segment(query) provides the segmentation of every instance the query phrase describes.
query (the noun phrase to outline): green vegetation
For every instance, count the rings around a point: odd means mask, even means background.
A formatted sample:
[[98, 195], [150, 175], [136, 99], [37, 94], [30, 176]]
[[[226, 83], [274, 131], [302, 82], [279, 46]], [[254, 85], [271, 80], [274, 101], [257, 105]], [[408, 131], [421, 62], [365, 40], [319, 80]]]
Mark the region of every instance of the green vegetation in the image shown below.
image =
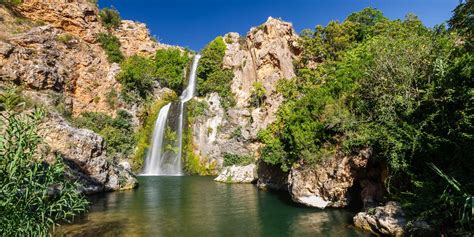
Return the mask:
[[190, 61], [190, 57], [188, 57], [187, 52], [183, 52], [178, 49], [163, 49], [157, 51], [155, 55], [154, 62], [156, 68], [155, 74], [158, 81], [162, 86], [167, 87], [171, 89], [180, 94], [184, 87], [185, 79], [185, 70]]
[[149, 102], [144, 105], [141, 113], [140, 114], [140, 119], [142, 126], [135, 135], [137, 143], [134, 155], [132, 157], [131, 166], [134, 171], [138, 171], [142, 168], [147, 149], [149, 148], [152, 135], [157, 117], [161, 108], [168, 103], [176, 98], [176, 94], [170, 94], [163, 96], [163, 99], [153, 102]]
[[141, 56], [135, 55], [125, 60], [121, 65], [121, 71], [117, 76], [117, 80], [121, 83], [122, 87], [121, 94], [123, 99], [127, 102], [138, 102], [144, 100], [148, 98], [152, 92], [154, 84], [154, 72], [153, 63], [151, 59]]
[[104, 113], [96, 112], [88, 112], [82, 113], [79, 117], [75, 118], [73, 122], [76, 126], [89, 129], [99, 134], [103, 137], [107, 144], [106, 149], [108, 153], [114, 155], [119, 154], [125, 156], [127, 156], [131, 154], [135, 146], [135, 139], [133, 136], [133, 129], [131, 123], [131, 115], [127, 112], [123, 110], [119, 110], [114, 118]]
[[240, 155], [229, 153], [224, 153], [223, 158], [224, 160], [223, 165], [224, 167], [228, 166], [237, 165], [241, 165], [243, 166], [248, 165], [254, 162], [255, 161], [254, 157], [245, 155]]
[[119, 63], [123, 61], [124, 57], [121, 51], [120, 52], [120, 47], [121, 45], [119, 39], [115, 36], [109, 33], [99, 33], [97, 37], [97, 39], [101, 46], [105, 51], [106, 52], [108, 61], [112, 63]]
[[37, 127], [44, 115], [43, 111], [37, 110], [32, 113], [22, 115], [7, 113], [1, 122], [5, 129], [0, 131], [0, 210], [0, 228], [3, 236], [48, 236], [50, 227], [54, 227], [61, 222], [70, 221], [77, 215], [85, 211], [88, 204], [86, 200], [77, 190], [76, 184], [65, 177], [64, 166], [59, 156], [54, 163], [49, 164], [41, 160], [38, 151], [38, 145], [42, 140], [37, 134]]
[[252, 85], [253, 88], [252, 89], [250, 103], [255, 107], [259, 107], [263, 104], [265, 100], [266, 90], [262, 82], [254, 82]]
[[3, 4], [7, 6], [8, 7], [15, 6], [20, 4], [24, 1], [20, 0], [0, 0], [0, 4]]
[[[276, 122], [259, 133], [259, 138], [265, 145], [261, 151], [264, 162], [280, 166], [282, 170], [288, 171], [292, 165], [301, 160], [308, 165], [325, 158], [337, 148], [349, 154], [363, 147], [373, 147], [373, 158], [388, 165], [390, 173], [386, 183], [390, 198], [400, 201], [411, 219], [419, 218], [429, 221], [436, 227], [447, 226], [450, 233], [462, 235], [472, 230], [472, 221], [468, 223], [457, 214], [465, 205], [467, 193], [474, 193], [474, 184], [471, 177], [474, 172], [473, 153], [474, 132], [473, 111], [474, 94], [473, 73], [474, 57], [472, 49], [472, 28], [466, 24], [473, 3], [462, 3], [455, 11], [448, 31], [444, 25], [429, 29], [423, 26], [416, 16], [408, 14], [405, 20], [390, 21], [377, 10], [369, 8], [350, 15], [343, 23], [331, 22], [325, 27], [317, 26], [315, 30], [306, 30], [301, 33], [302, 56], [295, 63], [297, 69], [295, 78], [279, 82], [276, 89], [283, 94], [285, 101], [278, 111]], [[451, 192], [426, 163], [431, 163], [444, 168], [443, 172], [464, 187], [464, 192]]]
[[16, 87], [12, 86], [14, 87], [9, 87], [4, 90], [0, 91], [0, 111], [6, 110], [9, 111], [14, 109], [19, 105], [23, 103], [24, 101], [23, 97], [21, 96], [21, 92], [20, 88]]
[[152, 92], [155, 84], [157, 82], [163, 86], [174, 90], [175, 92], [180, 93], [184, 85], [184, 81], [185, 77], [184, 73], [190, 59], [188, 56], [187, 52], [182, 52], [177, 49], [162, 49], [157, 51], [154, 58], [148, 58], [143, 56], [135, 55], [125, 60], [121, 65], [121, 71], [117, 76], [117, 80], [122, 84], [122, 96], [126, 102], [142, 102], [148, 99]]
[[216, 92], [220, 95], [223, 108], [229, 108], [235, 106], [235, 101], [234, 96], [231, 91], [231, 82], [234, 76], [232, 70], [223, 68], [223, 59], [225, 55], [226, 46], [222, 37], [219, 36], [211, 42], [203, 49], [202, 54], [197, 70], [197, 90], [199, 95], [203, 96], [208, 93]]
[[100, 10], [99, 15], [101, 21], [104, 26], [109, 29], [114, 29], [118, 28], [121, 24], [121, 18], [119, 12], [114, 8], [104, 8]]

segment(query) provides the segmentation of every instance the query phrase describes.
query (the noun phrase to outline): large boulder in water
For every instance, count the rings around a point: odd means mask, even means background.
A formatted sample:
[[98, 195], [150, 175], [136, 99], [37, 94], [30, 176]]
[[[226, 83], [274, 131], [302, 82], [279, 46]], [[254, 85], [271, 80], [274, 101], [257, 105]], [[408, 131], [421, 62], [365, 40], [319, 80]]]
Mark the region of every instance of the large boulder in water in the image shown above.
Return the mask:
[[218, 182], [233, 183], [252, 183], [256, 181], [257, 179], [257, 174], [256, 165], [254, 164], [249, 164], [251, 165], [242, 166], [238, 166], [234, 165], [226, 167], [222, 170], [218, 177], [214, 179], [214, 180]]
[[362, 229], [369, 231], [378, 235], [400, 236], [404, 236], [405, 232], [406, 222], [405, 215], [399, 203], [393, 202], [389, 202], [385, 204], [387, 205], [377, 207], [364, 212], [359, 212], [353, 219], [355, 226]]
[[384, 194], [383, 182], [385, 173], [383, 167], [371, 160], [372, 149], [366, 148], [352, 155], [347, 155], [338, 150], [335, 155], [323, 160], [317, 164], [313, 165], [309, 165], [302, 162], [293, 166], [288, 177], [288, 189], [293, 200], [304, 205], [321, 208], [330, 207], [347, 207], [350, 203], [358, 205], [371, 206], [381, 200]]

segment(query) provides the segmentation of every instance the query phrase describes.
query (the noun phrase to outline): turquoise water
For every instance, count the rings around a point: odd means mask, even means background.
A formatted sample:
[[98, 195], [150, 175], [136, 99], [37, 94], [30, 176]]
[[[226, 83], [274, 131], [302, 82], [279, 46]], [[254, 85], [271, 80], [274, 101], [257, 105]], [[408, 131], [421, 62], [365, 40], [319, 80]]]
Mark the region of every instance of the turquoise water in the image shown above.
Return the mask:
[[93, 204], [90, 213], [75, 223], [61, 228], [60, 233], [70, 236], [220, 236], [333, 236], [341, 237], [346, 236], [370, 236], [355, 229], [351, 225], [353, 213], [344, 210], [332, 209], [320, 210], [301, 206], [292, 202], [287, 193], [276, 193], [260, 190], [250, 184], [224, 184], [213, 182], [211, 177], [182, 176], [180, 177], [139, 177], [140, 186], [137, 190], [109, 193], [92, 197]]

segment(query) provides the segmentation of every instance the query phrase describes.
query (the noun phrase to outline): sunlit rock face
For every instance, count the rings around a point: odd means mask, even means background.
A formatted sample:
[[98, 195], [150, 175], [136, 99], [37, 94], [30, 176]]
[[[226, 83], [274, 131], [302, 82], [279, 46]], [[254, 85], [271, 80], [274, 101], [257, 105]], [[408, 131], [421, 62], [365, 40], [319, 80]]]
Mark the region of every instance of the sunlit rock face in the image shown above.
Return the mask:
[[257, 177], [257, 172], [256, 165], [254, 164], [248, 164], [250, 165], [242, 166], [238, 166], [234, 165], [223, 168], [223, 169], [217, 178], [213, 179], [218, 182], [231, 183], [252, 183], [256, 181]]
[[111, 191], [131, 189], [137, 186], [137, 180], [132, 174], [128, 165], [123, 162], [119, 165], [112, 157], [108, 157], [105, 150], [103, 138], [89, 130], [85, 129], [80, 129], [70, 126], [65, 120], [58, 116], [53, 114], [41, 125], [40, 134], [48, 148], [49, 154], [57, 154], [64, 160], [68, 167], [68, 174], [73, 180], [77, 180], [81, 185], [81, 191], [88, 193], [94, 193], [104, 191]]
[[[138, 127], [140, 106], [134, 104], [126, 103], [119, 98], [113, 107], [107, 100], [108, 94], [113, 91], [120, 94], [121, 86], [115, 77], [121, 70], [119, 64], [109, 62], [105, 51], [96, 40], [99, 33], [110, 33], [116, 36], [121, 43], [121, 51], [126, 57], [136, 54], [152, 56], [157, 49], [172, 47], [155, 41], [144, 24], [124, 20], [118, 29], [108, 30], [103, 27], [98, 15], [99, 11], [97, 5], [85, 0], [74, 1], [54, 0], [45, 1], [39, 0], [26, 0], [12, 11], [0, 3], [0, 83], [0, 87], [7, 87], [13, 84], [22, 87], [22, 93], [35, 103], [43, 105], [50, 111], [58, 110], [55, 106], [60, 105], [63, 112], [71, 113], [73, 117], [85, 112], [99, 112], [114, 116], [118, 110], [127, 110], [132, 116], [133, 126]], [[48, 122], [43, 137], [54, 152], [62, 154], [70, 167], [73, 178], [84, 181], [83, 191], [89, 193], [93, 192], [126, 189], [136, 185], [136, 181], [124, 167], [128, 167], [125, 160], [117, 161], [105, 152], [102, 138], [93, 132], [73, 127], [56, 115], [54, 119]], [[170, 91], [156, 84], [154, 95], [157, 99]], [[119, 161], [122, 165], [116, 165]]]
[[375, 164], [371, 161], [372, 149], [366, 148], [353, 155], [345, 155], [341, 152], [336, 152], [335, 156], [325, 159], [316, 165], [306, 165], [302, 163], [293, 166], [289, 174], [288, 181], [288, 188], [293, 200], [304, 205], [321, 208], [330, 207], [346, 207], [351, 204], [357, 204], [365, 206], [371, 206], [382, 200], [384, 193], [383, 182], [385, 179], [385, 168], [380, 164]]
[[[204, 100], [209, 104], [211, 108], [208, 114], [198, 119], [193, 126], [194, 130], [193, 142], [195, 146], [195, 152], [204, 161], [217, 163], [216, 169], [222, 168], [222, 160], [225, 153], [254, 156], [258, 158], [258, 149], [260, 145], [256, 140], [257, 133], [274, 121], [276, 112], [283, 100], [282, 96], [276, 91], [276, 85], [278, 81], [288, 79], [295, 76], [293, 65], [293, 60], [299, 55], [299, 48], [297, 44], [298, 37], [290, 23], [275, 19], [270, 17], [262, 26], [252, 28], [246, 36], [241, 36], [237, 33], [228, 33], [223, 37], [227, 47], [224, 58], [224, 67], [230, 69], [234, 72], [231, 88], [236, 100], [236, 106], [225, 111], [222, 107], [216, 106], [216, 95], [207, 96]], [[250, 102], [255, 82], [261, 83], [265, 89], [265, 94], [263, 103], [256, 105]]]

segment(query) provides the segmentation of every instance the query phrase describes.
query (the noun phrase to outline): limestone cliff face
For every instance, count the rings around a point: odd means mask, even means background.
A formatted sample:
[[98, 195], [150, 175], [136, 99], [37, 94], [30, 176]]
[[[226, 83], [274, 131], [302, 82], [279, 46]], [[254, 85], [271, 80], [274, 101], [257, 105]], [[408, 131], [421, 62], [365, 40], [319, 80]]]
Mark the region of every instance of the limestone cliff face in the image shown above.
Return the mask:
[[[193, 142], [195, 146], [195, 153], [199, 155], [204, 162], [215, 162], [217, 170], [222, 168], [222, 161], [225, 153], [229, 153], [243, 155], [258, 156], [259, 143], [255, 142], [258, 131], [266, 127], [274, 121], [276, 112], [282, 101], [282, 97], [276, 90], [276, 83], [280, 80], [288, 79], [295, 76], [293, 65], [293, 60], [300, 54], [297, 42], [298, 37], [291, 24], [270, 17], [263, 25], [251, 29], [245, 38], [236, 33], [230, 33], [224, 36], [227, 47], [224, 59], [224, 67], [232, 69], [234, 73], [231, 88], [236, 100], [236, 106], [225, 111], [220, 104], [218, 94], [212, 94], [203, 99], [209, 104], [210, 108], [207, 115], [197, 119], [193, 125]], [[251, 95], [256, 82], [261, 83], [265, 89], [264, 103], [257, 106], [251, 103]]]
[[[115, 63], [109, 63], [105, 52], [96, 40], [97, 34], [108, 32], [101, 24], [98, 15], [99, 11], [96, 5], [86, 0], [73, 1], [57, 0], [26, 0], [12, 11], [0, 5], [0, 87], [13, 84], [23, 87], [23, 94], [29, 96], [32, 101], [53, 108], [58, 102], [75, 117], [83, 112], [102, 112], [113, 116], [119, 108], [128, 110], [134, 118], [137, 126], [137, 106], [125, 104], [119, 99], [117, 104], [113, 107], [107, 103], [107, 94], [112, 91], [120, 92], [120, 83], [114, 78], [120, 71], [120, 66]], [[49, 152], [60, 154], [69, 165], [72, 178], [80, 180], [83, 184], [83, 191], [88, 193], [133, 188], [136, 184], [136, 180], [130, 172], [119, 165], [119, 161], [105, 152], [103, 139], [92, 131], [74, 128], [58, 115], [53, 114], [43, 126], [41, 136], [49, 148]], [[145, 24], [124, 20], [119, 28], [109, 32], [117, 36], [121, 43], [121, 51], [126, 57], [136, 54], [147, 55], [154, 54], [157, 49], [171, 47], [154, 41]], [[157, 85], [157, 97], [168, 90]]]
[[[60, 0], [45, 1], [35, 0], [27, 0], [16, 9], [26, 20], [35, 22], [27, 27], [22, 26], [22, 32], [6, 35], [0, 39], [0, 73], [1, 81], [14, 81], [34, 90], [54, 90], [65, 94], [66, 102], [75, 116], [87, 111], [102, 112], [113, 115], [117, 109], [131, 109], [126, 105], [119, 102], [118, 107], [112, 108], [106, 103], [106, 94], [113, 90], [120, 91], [120, 85], [115, 79], [116, 74], [121, 70], [118, 64], [108, 62], [105, 52], [96, 41], [96, 34], [107, 32], [99, 20], [97, 6], [87, 1], [76, 1], [72, 2]], [[119, 28], [111, 31], [121, 41], [121, 50], [125, 56], [131, 56], [136, 54], [149, 55], [154, 54], [157, 49], [166, 48], [171, 46], [158, 43], [151, 36], [145, 24], [131, 21], [124, 20]], [[2, 8], [2, 18], [15, 18]], [[2, 29], [8, 27], [4, 20], [0, 25]]]

